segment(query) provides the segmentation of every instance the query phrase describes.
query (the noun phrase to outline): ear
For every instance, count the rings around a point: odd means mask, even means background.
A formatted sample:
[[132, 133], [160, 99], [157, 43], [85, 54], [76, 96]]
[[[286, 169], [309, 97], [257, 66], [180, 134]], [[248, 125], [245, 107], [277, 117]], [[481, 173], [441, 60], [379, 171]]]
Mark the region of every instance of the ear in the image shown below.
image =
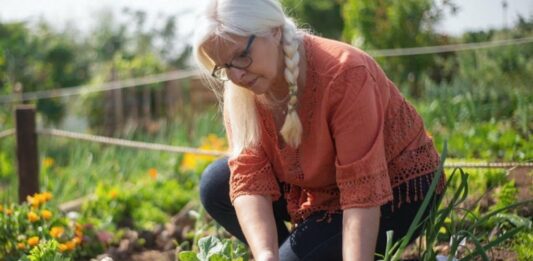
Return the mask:
[[274, 27], [276, 28], [272, 28], [271, 32], [273, 37], [276, 42], [280, 42], [281, 44], [282, 38], [282, 31], [281, 27]]

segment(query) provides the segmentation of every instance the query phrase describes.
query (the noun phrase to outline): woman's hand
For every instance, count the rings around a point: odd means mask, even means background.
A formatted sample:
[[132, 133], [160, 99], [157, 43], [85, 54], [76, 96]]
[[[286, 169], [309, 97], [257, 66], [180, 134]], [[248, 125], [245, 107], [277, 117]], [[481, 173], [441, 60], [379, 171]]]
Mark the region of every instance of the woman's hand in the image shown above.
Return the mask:
[[273, 211], [272, 202], [271, 197], [259, 195], [241, 195], [234, 200], [234, 204], [239, 222], [253, 255], [256, 260], [279, 260], [277, 231]]
[[343, 260], [356, 260], [361, 261], [368, 260], [370, 261], [374, 260], [374, 255], [379, 228], [380, 212], [380, 207], [375, 207], [371, 208], [355, 208], [345, 209], [343, 212]]

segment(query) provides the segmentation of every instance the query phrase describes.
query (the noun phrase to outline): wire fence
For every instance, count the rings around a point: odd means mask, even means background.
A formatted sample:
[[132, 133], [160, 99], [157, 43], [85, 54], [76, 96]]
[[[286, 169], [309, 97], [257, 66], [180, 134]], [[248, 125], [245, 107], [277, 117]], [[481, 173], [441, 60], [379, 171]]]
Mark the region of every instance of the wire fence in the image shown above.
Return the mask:
[[[101, 136], [54, 129], [40, 129], [36, 132], [41, 135], [53, 136], [63, 138], [67, 138], [105, 144], [131, 148], [135, 149], [156, 151], [174, 153], [186, 153], [199, 155], [220, 156], [229, 156], [227, 152], [222, 151], [204, 150], [191, 147], [181, 146], [174, 146], [162, 144], [144, 142]], [[533, 162], [446, 162], [444, 168], [465, 168], [488, 169], [509, 169], [519, 167], [528, 167], [533, 168]], [[9, 129], [0, 132], [0, 139], [7, 137], [15, 133], [14, 129]]]
[[473, 50], [491, 48], [515, 45], [519, 45], [524, 44], [533, 43], [533, 37], [525, 37], [527, 38], [510, 39], [493, 41], [487, 42], [469, 43], [446, 45], [434, 46], [407, 48], [393, 49], [371, 50], [368, 51], [369, 54], [375, 57], [383, 57], [406, 56], [418, 55], [427, 54], [434, 54], [450, 52], [455, 52]]
[[0, 96], [0, 104], [4, 103], [19, 102], [42, 99], [63, 97], [80, 95], [92, 93], [128, 88], [152, 84], [170, 81], [185, 79], [200, 75], [199, 71], [192, 70], [188, 71], [175, 71], [154, 75], [137, 78], [115, 81], [105, 83], [98, 85], [84, 85], [73, 87], [49, 90], [38, 91], [22, 93], [23, 94], [16, 94]]
[[6, 130], [0, 131], [0, 139], [10, 136], [15, 134], [15, 130], [13, 129], [8, 129]]

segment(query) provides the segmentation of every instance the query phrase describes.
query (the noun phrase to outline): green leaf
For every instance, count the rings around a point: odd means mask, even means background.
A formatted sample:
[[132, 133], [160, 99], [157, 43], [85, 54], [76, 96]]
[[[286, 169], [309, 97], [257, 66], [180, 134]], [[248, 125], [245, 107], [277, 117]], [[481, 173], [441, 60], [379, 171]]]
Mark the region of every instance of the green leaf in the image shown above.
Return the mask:
[[198, 258], [202, 261], [208, 261], [210, 256], [214, 254], [219, 253], [223, 250], [223, 246], [220, 240], [217, 238], [213, 236], [209, 236], [207, 237], [201, 238], [198, 242], [199, 249]]
[[221, 254], [215, 253], [217, 254], [214, 254], [209, 257], [209, 261], [231, 261], [231, 259], [230, 258], [225, 256]]
[[178, 256], [180, 261], [199, 261], [195, 252], [191, 251], [183, 251], [178, 254]]

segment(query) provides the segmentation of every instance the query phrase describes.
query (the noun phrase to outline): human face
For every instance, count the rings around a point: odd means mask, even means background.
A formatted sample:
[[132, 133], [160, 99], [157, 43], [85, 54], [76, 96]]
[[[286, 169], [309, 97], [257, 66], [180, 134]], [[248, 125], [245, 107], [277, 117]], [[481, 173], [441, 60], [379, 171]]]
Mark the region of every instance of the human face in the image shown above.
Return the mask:
[[[280, 85], [284, 78], [279, 77], [283, 75], [283, 58], [279, 42], [281, 38], [281, 34], [277, 29], [264, 36], [256, 36], [250, 44], [250, 36], [246, 37], [231, 35], [229, 39], [218, 37], [212, 37], [201, 46], [205, 52], [216, 64], [215, 69], [223, 67], [226, 73], [228, 79], [237, 85], [248, 89], [256, 94], [264, 94], [273, 86]], [[244, 52], [250, 59], [250, 64], [246, 66], [239, 66], [235, 63], [236, 59], [241, 59]], [[238, 65], [245, 65], [244, 63]]]
[[225, 81], [229, 80], [228, 75], [228, 69], [233, 68], [246, 69], [250, 66], [253, 61], [248, 52], [255, 38], [255, 35], [251, 35], [248, 40], [245, 50], [239, 55], [233, 58], [229, 64], [225, 64], [221, 66], [217, 65], [214, 68], [211, 75], [215, 78], [219, 80]]

